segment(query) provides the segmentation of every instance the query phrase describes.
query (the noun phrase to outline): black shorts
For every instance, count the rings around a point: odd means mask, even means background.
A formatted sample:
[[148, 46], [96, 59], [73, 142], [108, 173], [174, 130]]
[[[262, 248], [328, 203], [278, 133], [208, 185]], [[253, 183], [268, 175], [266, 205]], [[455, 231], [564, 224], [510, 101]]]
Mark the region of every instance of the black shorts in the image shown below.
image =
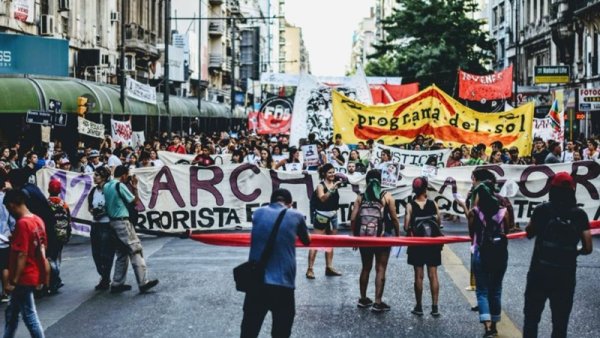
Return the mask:
[[373, 255], [381, 253], [388, 253], [391, 251], [391, 247], [361, 247], [359, 248], [361, 255]]
[[3, 248], [1, 249], [0, 250], [0, 271], [6, 269], [8, 269], [9, 259], [10, 248]]
[[426, 265], [429, 267], [436, 267], [441, 265], [441, 253], [442, 245], [429, 245], [427, 246], [409, 246], [407, 250], [408, 259], [407, 260], [408, 264], [415, 266], [422, 266]]

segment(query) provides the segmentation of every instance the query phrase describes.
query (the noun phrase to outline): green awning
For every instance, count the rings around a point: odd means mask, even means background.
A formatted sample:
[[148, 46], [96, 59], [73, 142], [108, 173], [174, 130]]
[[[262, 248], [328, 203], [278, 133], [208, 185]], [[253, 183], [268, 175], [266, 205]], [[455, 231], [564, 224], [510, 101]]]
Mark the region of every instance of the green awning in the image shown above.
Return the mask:
[[21, 77], [19, 78], [0, 78], [0, 113], [21, 113], [26, 112], [29, 110], [37, 110], [41, 109], [37, 91], [33, 83], [26, 78]]
[[40, 79], [30, 78], [40, 85], [46, 104], [51, 98], [62, 102], [62, 111], [69, 113], [77, 113], [77, 101], [77, 97], [87, 94], [96, 97], [92, 90], [77, 81], [70, 79], [62, 79], [58, 80], [52, 79]]

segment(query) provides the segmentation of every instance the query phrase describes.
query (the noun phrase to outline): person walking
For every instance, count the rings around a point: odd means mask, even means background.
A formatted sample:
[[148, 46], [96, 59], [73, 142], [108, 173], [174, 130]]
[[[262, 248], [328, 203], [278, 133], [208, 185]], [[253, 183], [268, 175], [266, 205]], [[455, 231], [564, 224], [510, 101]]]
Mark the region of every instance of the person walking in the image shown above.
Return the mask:
[[[547, 299], [549, 299], [552, 313], [552, 338], [566, 337], [570, 313], [572, 309], [576, 280], [577, 255], [589, 255], [592, 251], [592, 243], [587, 213], [577, 206], [575, 191], [576, 184], [570, 174], [566, 172], [559, 172], [552, 179], [549, 194], [549, 201], [538, 206], [534, 210], [526, 230], [528, 239], [536, 238], [535, 244], [528, 274], [525, 295], [523, 337], [538, 337], [538, 325]], [[581, 240], [582, 248], [578, 250], [577, 246]]]
[[126, 186], [129, 180], [129, 173], [128, 168], [122, 165], [115, 168], [114, 173], [114, 179], [106, 183], [103, 188], [106, 205], [106, 212], [110, 219], [110, 226], [115, 233], [116, 258], [115, 269], [111, 289], [111, 293], [118, 293], [131, 290], [131, 285], [125, 284], [129, 260], [131, 261], [137, 281], [140, 293], [144, 293], [154, 287], [159, 283], [158, 279], [148, 280], [146, 263], [142, 253], [143, 249], [141, 242], [137, 235], [133, 226], [129, 219], [130, 214], [128, 210], [128, 205], [134, 204], [138, 199], [137, 192], [137, 180], [135, 176], [131, 177], [130, 185], [133, 189], [133, 194]]
[[114, 233], [110, 225], [110, 219], [107, 213], [106, 204], [103, 188], [110, 178], [111, 174], [109, 169], [105, 167], [100, 167], [95, 170], [93, 179], [96, 186], [92, 188], [88, 196], [88, 209], [93, 218], [90, 235], [92, 255], [97, 271], [101, 278], [99, 282], [95, 287], [96, 291], [108, 290], [110, 286], [110, 275], [115, 255], [115, 246], [113, 241]]
[[62, 251], [65, 244], [70, 240], [72, 231], [71, 224], [71, 216], [69, 208], [66, 202], [59, 196], [61, 192], [62, 188], [61, 182], [58, 180], [51, 180], [48, 189], [49, 194], [48, 203], [55, 219], [55, 228], [54, 228], [56, 240], [56, 253], [53, 259], [50, 259], [51, 275], [49, 290], [49, 294], [56, 294], [63, 285], [62, 280], [60, 277], [60, 268], [62, 261]]
[[496, 325], [501, 319], [501, 307], [502, 285], [503, 278], [506, 271], [508, 258], [508, 242], [506, 236], [509, 230], [509, 216], [506, 208], [501, 206], [493, 191], [493, 187], [488, 180], [476, 186], [473, 191], [473, 207], [469, 212], [467, 216], [470, 237], [472, 238], [473, 263], [476, 285], [476, 294], [478, 303], [479, 319], [484, 325], [485, 332], [483, 337], [493, 337], [498, 334]]
[[[339, 208], [339, 196], [338, 189], [342, 181], [336, 180], [334, 167], [331, 163], [327, 163], [319, 169], [319, 173], [322, 180], [317, 187], [310, 200], [311, 208], [311, 215], [313, 219], [314, 234], [330, 234], [334, 235], [337, 233], [338, 223], [337, 212]], [[325, 253], [326, 265], [325, 276], [341, 276], [341, 273], [334, 269], [332, 264], [333, 256], [333, 249], [329, 248]], [[308, 259], [308, 266], [306, 274], [306, 278], [311, 279], [315, 278], [313, 268], [317, 253], [317, 250], [310, 249]]]
[[10, 294], [10, 299], [5, 312], [5, 325], [4, 338], [11, 338], [15, 336], [18, 324], [20, 314], [32, 338], [44, 337], [44, 332], [36, 311], [34, 296], [34, 291], [40, 284], [48, 284], [49, 265], [45, 255], [45, 248], [47, 244], [45, 227], [41, 218], [31, 212], [26, 205], [27, 196], [22, 190], [11, 190], [6, 192], [3, 203], [11, 214], [17, 221], [11, 240], [11, 246], [9, 260], [9, 277], [8, 284], [4, 286], [5, 292]]
[[[414, 197], [412, 201], [406, 205], [404, 230], [411, 236], [420, 237], [436, 237], [441, 236], [440, 224], [441, 220], [438, 205], [432, 200], [428, 199], [427, 194], [428, 180], [424, 177], [418, 177], [413, 180], [412, 186]], [[428, 245], [426, 246], [409, 246], [407, 250], [407, 260], [408, 264], [412, 265], [414, 270], [414, 291], [416, 300], [416, 304], [411, 312], [419, 317], [423, 315], [422, 300], [424, 271], [424, 267], [426, 264], [432, 299], [432, 309], [430, 314], [436, 318], [440, 315], [438, 306], [439, 284], [437, 271], [437, 267], [441, 264], [441, 245]]]
[[251, 244], [249, 256], [249, 260], [259, 261], [277, 221], [281, 218], [279, 228], [277, 232], [271, 254], [265, 266], [264, 284], [257, 289], [248, 291], [245, 298], [243, 308], [244, 313], [241, 328], [241, 338], [252, 338], [257, 337], [267, 312], [271, 311], [273, 321], [271, 333], [273, 337], [290, 337], [295, 315], [295, 299], [296, 255], [295, 244], [297, 236], [304, 245], [310, 245], [310, 238], [303, 214], [291, 208], [292, 204], [292, 195], [287, 189], [277, 189], [271, 195], [270, 204], [255, 211], [252, 217]]
[[[351, 217], [351, 226], [355, 236], [382, 237], [392, 236], [392, 231], [395, 236], [400, 236], [400, 226], [396, 210], [395, 201], [391, 194], [381, 190], [381, 170], [370, 170], [366, 176], [367, 186], [365, 192], [356, 199]], [[362, 267], [359, 282], [360, 296], [357, 307], [362, 308], [372, 307], [373, 312], [389, 311], [391, 307], [382, 301], [386, 273], [391, 247], [360, 247]], [[375, 285], [375, 302], [366, 296], [369, 278], [373, 263], [375, 257], [376, 270]]]

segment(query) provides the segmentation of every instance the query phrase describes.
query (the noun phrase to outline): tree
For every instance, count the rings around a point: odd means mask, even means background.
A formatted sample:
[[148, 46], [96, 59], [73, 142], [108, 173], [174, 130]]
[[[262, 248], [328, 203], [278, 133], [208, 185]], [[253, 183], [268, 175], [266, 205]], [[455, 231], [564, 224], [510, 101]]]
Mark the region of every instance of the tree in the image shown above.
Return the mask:
[[380, 76], [403, 76], [403, 82], [419, 82], [423, 87], [434, 83], [451, 94], [456, 85], [458, 68], [477, 74], [490, 73], [485, 68], [493, 59], [495, 42], [489, 38], [487, 32], [482, 31], [483, 20], [475, 20], [470, 17], [477, 9], [477, 3], [473, 0], [396, 0], [399, 5], [393, 12], [391, 16], [383, 21], [385, 39], [374, 45], [376, 52], [370, 57], [365, 69], [367, 75]]

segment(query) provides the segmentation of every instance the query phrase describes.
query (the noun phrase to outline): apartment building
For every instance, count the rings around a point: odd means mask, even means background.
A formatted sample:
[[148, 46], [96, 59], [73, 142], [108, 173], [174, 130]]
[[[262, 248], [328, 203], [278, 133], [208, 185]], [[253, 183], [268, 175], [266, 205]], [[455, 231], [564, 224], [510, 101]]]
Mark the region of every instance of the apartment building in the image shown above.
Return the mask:
[[369, 17], [362, 19], [357, 28], [353, 33], [350, 66], [350, 71], [355, 70], [360, 65], [364, 67], [367, 62], [367, 57], [371, 54], [375, 52], [373, 45], [377, 40], [377, 21], [375, 8], [371, 8]]

